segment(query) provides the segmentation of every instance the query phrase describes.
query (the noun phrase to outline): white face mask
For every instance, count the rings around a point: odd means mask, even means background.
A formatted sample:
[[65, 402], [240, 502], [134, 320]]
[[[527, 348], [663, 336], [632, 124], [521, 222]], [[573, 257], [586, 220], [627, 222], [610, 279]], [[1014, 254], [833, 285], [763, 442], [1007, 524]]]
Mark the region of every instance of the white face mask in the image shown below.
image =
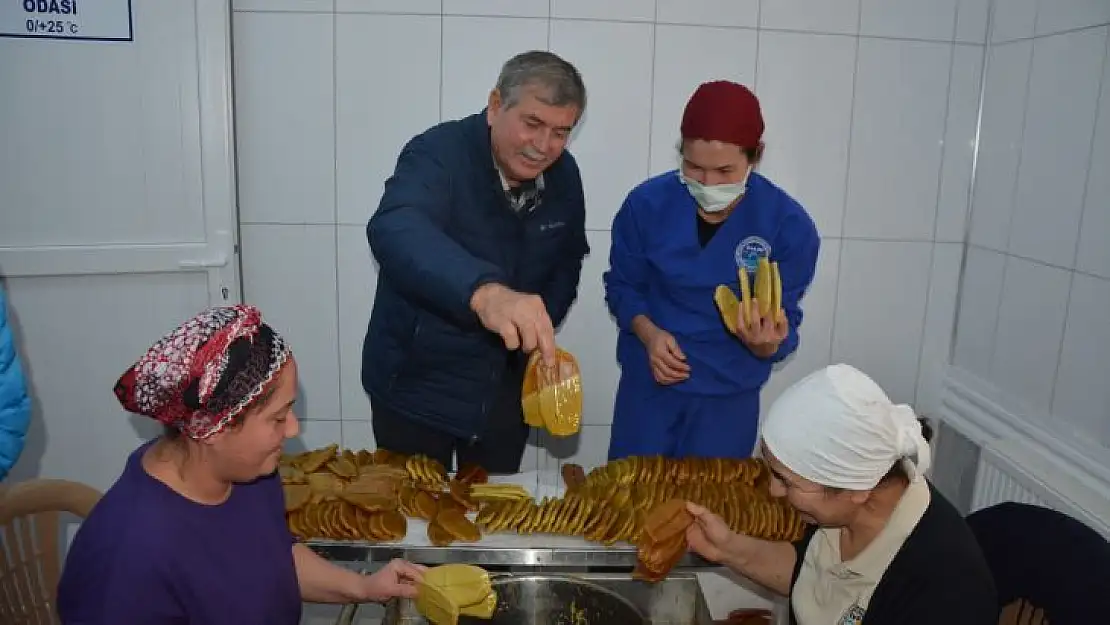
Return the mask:
[[700, 207], [707, 213], [716, 213], [724, 210], [745, 194], [747, 187], [747, 181], [753, 168], [749, 166], [741, 182], [708, 186], [686, 176], [679, 170], [678, 174], [681, 180]]

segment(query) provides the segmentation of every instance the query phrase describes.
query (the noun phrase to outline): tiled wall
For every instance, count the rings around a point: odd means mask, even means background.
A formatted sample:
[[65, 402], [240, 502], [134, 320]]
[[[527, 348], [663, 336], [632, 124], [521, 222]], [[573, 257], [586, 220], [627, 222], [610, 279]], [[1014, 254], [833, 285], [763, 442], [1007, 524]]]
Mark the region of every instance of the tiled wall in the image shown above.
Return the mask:
[[587, 378], [586, 423], [580, 439], [530, 451], [528, 462], [546, 465], [554, 455], [592, 465], [604, 460], [618, 371], [614, 356], [616, 329], [604, 306], [601, 275], [607, 266], [610, 221], [628, 189], [651, 174], [673, 168], [681, 107], [698, 82], [726, 77], [753, 85], [765, 107], [767, 154], [762, 171], [798, 198], [813, 215], [825, 239], [816, 281], [806, 298], [801, 351], [771, 380], [764, 403], [804, 374], [833, 360], [853, 363], [874, 374], [898, 401], [915, 402], [924, 413], [935, 410], [951, 336], [971, 174], [989, 0], [728, 0], [236, 0], [234, 25], [237, 116], [245, 296], [289, 336], [301, 362], [306, 447], [338, 441], [353, 447], [373, 447], [369, 406], [359, 382], [360, 353], [376, 275], [363, 230], [402, 142], [436, 122], [480, 111], [503, 61], [526, 48], [553, 49], [577, 65], [584, 75], [591, 99], [583, 124], [570, 146], [583, 168], [592, 255], [586, 259], [579, 299], [560, 333], [560, 342], [579, 356]]
[[993, 386], [1011, 410], [1030, 416], [1059, 437], [1103, 450], [1110, 460], [1110, 230], [1110, 65], [1107, 55], [1110, 2], [1091, 0], [998, 1], [987, 62], [981, 133], [966, 266], [961, 291], [954, 365]]

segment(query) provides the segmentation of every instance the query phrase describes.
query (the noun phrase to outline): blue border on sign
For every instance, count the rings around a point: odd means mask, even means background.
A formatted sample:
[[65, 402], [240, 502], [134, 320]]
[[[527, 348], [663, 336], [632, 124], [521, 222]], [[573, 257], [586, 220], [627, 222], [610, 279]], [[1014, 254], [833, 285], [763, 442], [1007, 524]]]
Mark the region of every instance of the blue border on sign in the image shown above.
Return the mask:
[[0, 33], [0, 38], [21, 39], [42, 39], [62, 41], [89, 41], [112, 42], [134, 42], [133, 15], [133, 8], [132, 4], [133, 0], [128, 0], [129, 35], [125, 38], [119, 37], [114, 38], [110, 37], [88, 37], [78, 36], [72, 37], [52, 35], [20, 34], [12, 34]]

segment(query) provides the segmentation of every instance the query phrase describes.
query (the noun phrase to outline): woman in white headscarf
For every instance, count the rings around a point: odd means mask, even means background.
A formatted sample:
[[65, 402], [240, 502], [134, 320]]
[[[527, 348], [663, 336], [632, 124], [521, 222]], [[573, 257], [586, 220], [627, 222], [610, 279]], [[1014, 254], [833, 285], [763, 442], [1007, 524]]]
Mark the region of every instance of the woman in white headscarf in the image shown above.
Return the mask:
[[995, 625], [999, 613], [992, 577], [972, 533], [957, 510], [934, 489], [924, 476], [932, 456], [920, 423], [910, 406], [893, 404], [875, 381], [848, 365], [838, 364], [816, 371], [786, 390], [770, 409], [761, 433], [761, 451], [772, 472], [771, 494], [787, 499], [810, 525], [799, 543], [765, 541], [730, 532], [723, 521], [700, 506], [688, 504], [695, 521], [687, 533], [691, 549], [790, 599], [793, 625]]

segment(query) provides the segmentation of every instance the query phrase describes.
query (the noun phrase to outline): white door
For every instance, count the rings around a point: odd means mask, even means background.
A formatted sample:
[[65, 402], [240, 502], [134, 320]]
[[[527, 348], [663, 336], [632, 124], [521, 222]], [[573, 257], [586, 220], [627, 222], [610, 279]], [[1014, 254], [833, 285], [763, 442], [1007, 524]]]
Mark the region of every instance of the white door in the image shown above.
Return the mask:
[[111, 392], [116, 379], [153, 341], [184, 319], [210, 305], [240, 301], [231, 93], [230, 8], [228, 0], [175, 0], [168, 2], [98, 0], [99, 7], [83, 3], [80, 30], [109, 37], [125, 25], [127, 5], [131, 5], [130, 41], [76, 40], [0, 37], [0, 265], [19, 346], [28, 369], [36, 413], [26, 449], [12, 476], [17, 479], [38, 475], [82, 480], [101, 489], [111, 485], [133, 447], [159, 430], [151, 423], [124, 414]]

